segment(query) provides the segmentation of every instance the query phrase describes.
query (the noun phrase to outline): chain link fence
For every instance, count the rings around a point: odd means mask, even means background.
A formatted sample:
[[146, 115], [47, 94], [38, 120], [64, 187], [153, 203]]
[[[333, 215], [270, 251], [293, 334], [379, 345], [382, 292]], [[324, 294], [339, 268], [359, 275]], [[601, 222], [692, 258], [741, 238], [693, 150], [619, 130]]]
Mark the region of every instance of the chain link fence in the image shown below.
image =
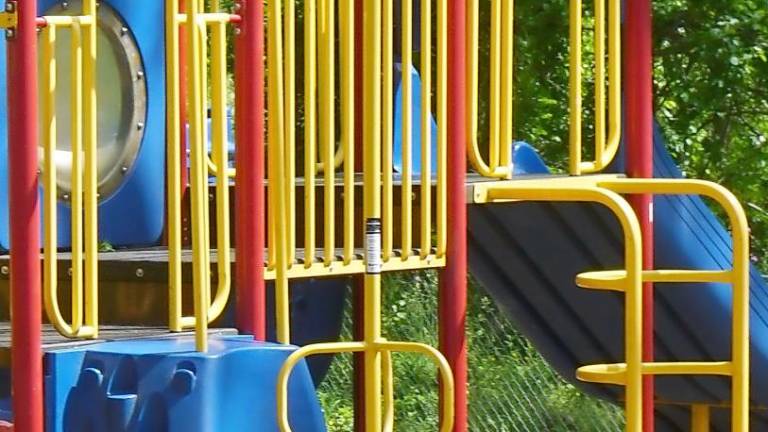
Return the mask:
[[[516, 432], [615, 432], [623, 430], [624, 423], [622, 411], [618, 407], [584, 394], [566, 382], [547, 364], [523, 335], [518, 332], [480, 285], [472, 283], [470, 287], [467, 327], [469, 340], [470, 374], [469, 431]], [[383, 326], [386, 337], [391, 340], [416, 341], [437, 345], [437, 275], [433, 270], [404, 274], [390, 275], [384, 278], [384, 311]], [[395, 370], [396, 430], [417, 432], [437, 430], [438, 414], [437, 371], [429, 359], [409, 354], [395, 354], [393, 358]], [[353, 431], [352, 363], [350, 355], [337, 356], [319, 392], [330, 432]], [[351, 302], [348, 301], [342, 338], [352, 340]]]

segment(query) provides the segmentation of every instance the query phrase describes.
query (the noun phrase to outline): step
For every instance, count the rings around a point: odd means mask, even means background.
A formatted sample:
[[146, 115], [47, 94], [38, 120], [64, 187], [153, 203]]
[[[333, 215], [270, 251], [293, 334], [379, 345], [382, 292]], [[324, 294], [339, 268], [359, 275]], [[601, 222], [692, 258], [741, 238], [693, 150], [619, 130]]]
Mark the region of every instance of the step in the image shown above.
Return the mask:
[[[647, 363], [641, 364], [641, 375], [713, 375], [730, 376], [732, 373], [732, 362], [657, 362]], [[626, 385], [626, 373], [627, 367], [626, 363], [614, 363], [612, 364], [600, 364], [584, 366], [577, 369], [576, 376], [581, 381], [604, 384]]]
[[[728, 270], [644, 270], [642, 273], [642, 282], [659, 283], [731, 283], [733, 272]], [[583, 288], [589, 289], [615, 291], [625, 292], [629, 282], [626, 270], [607, 270], [605, 271], [594, 271], [581, 273], [576, 276], [576, 285]]]

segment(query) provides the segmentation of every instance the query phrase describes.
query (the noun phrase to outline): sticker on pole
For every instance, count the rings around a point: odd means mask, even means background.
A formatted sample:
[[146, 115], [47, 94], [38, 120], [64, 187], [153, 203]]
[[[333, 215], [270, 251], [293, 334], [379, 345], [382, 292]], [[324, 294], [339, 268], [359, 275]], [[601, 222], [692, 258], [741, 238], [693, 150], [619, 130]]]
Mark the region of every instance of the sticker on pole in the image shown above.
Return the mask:
[[381, 220], [377, 218], [368, 218], [366, 222], [366, 274], [380, 274], [382, 267], [382, 257]]

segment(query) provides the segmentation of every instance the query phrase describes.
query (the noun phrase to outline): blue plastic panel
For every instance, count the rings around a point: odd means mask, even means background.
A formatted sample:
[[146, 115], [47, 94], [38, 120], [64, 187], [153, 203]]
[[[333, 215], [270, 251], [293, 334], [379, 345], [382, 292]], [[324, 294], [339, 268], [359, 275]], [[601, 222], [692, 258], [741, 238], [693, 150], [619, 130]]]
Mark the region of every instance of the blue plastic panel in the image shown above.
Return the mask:
[[[144, 137], [136, 160], [122, 185], [108, 198], [99, 204], [99, 238], [117, 246], [148, 246], [156, 243], [161, 236], [164, 222], [165, 110], [164, 35], [164, 15], [163, 2], [155, 0], [101, 0], [116, 10], [131, 31], [140, 51], [147, 89], [147, 115], [145, 120]], [[3, 101], [0, 105], [0, 183], [0, 249], [9, 249], [8, 216], [8, 204], [7, 130], [5, 62], [5, 39], [0, 41], [0, 97]], [[61, 203], [58, 210], [59, 220], [59, 245], [66, 248], [70, 243], [69, 208]], [[55, 0], [39, 0], [38, 4], [41, 14], [60, 2]], [[115, 107], [99, 107], [99, 109], [115, 109]]]
[[[195, 352], [192, 337], [109, 342], [76, 349], [52, 352], [46, 355], [46, 430], [50, 432], [151, 432], [277, 431], [275, 390], [277, 375], [284, 361], [296, 349], [292, 346], [253, 342], [249, 336], [211, 338], [208, 353]], [[289, 409], [293, 431], [325, 431], [325, 423], [306, 364], [302, 362], [294, 370], [289, 384]]]

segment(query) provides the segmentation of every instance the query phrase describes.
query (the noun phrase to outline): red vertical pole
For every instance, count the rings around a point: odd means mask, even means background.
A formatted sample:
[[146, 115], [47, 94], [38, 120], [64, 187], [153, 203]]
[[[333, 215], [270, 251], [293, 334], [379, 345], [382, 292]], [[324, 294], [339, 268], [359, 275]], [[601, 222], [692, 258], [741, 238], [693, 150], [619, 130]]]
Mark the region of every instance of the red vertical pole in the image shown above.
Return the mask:
[[40, 221], [37, 148], [38, 142], [38, 106], [36, 34], [36, 22], [37, 8], [36, 0], [19, 0], [17, 4], [18, 12], [18, 22], [7, 44], [8, 62], [7, 78], [8, 82], [9, 192], [10, 221], [11, 311], [12, 341], [11, 355], [12, 371], [12, 398], [15, 430], [27, 432], [43, 432], [43, 391], [41, 329], [40, 240]]
[[266, 340], [264, 261], [266, 208], [265, 210], [264, 179], [265, 170], [264, 159], [264, 12], [262, 0], [237, 0], [236, 11], [241, 17], [235, 43], [235, 104], [237, 153], [236, 158], [236, 259], [236, 276], [237, 290], [236, 323], [239, 331], [251, 334], [258, 340]]
[[467, 411], [467, 348], [465, 330], [465, 321], [467, 302], [467, 220], [465, 196], [465, 182], [466, 164], [465, 153], [466, 127], [466, 85], [465, 81], [466, 59], [466, 2], [462, 0], [449, 0], [448, 5], [448, 108], [448, 124], [440, 127], [447, 127], [448, 144], [447, 157], [448, 172], [447, 181], [448, 196], [447, 207], [447, 265], [440, 273], [439, 317], [440, 321], [440, 349], [447, 359], [453, 371], [455, 384], [455, 432], [465, 432], [468, 426]]
[[[630, 0], [626, 1], [625, 48], [624, 58], [626, 107], [627, 169], [629, 176], [641, 178], [653, 178], [653, 94], [652, 71], [652, 12], [650, 0]], [[649, 195], [639, 195], [632, 197], [631, 201], [640, 221], [643, 240], [643, 260], [645, 269], [653, 269], [653, 197]], [[644, 285], [643, 308], [643, 361], [654, 361], [654, 302], [653, 285], [649, 283]], [[645, 432], [652, 432], [654, 428], [654, 376], [645, 376], [643, 383], [643, 423]]]

